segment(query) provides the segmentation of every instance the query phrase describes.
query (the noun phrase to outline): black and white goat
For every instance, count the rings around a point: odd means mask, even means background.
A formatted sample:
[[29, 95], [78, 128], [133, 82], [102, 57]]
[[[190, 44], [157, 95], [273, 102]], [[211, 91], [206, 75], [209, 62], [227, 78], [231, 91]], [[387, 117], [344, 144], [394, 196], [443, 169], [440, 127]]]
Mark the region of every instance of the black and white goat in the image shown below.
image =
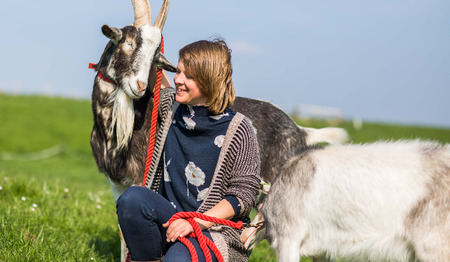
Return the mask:
[[[107, 175], [113, 186], [113, 191], [118, 192], [142, 180], [147, 149], [153, 103], [152, 90], [147, 91], [147, 86], [154, 87], [156, 76], [156, 65], [170, 71], [177, 71], [160, 52], [161, 34], [167, 15], [169, 1], [165, 0], [153, 26], [151, 26], [151, 15], [150, 6], [147, 0], [132, 0], [135, 13], [135, 21], [134, 26], [127, 26], [121, 29], [103, 25], [102, 33], [110, 39], [95, 69], [98, 71], [94, 84], [92, 95], [92, 107], [94, 119], [94, 124], [91, 136], [91, 146], [99, 171]], [[115, 192], [115, 199], [119, 196]]]
[[[268, 240], [276, 251], [280, 262], [298, 262], [301, 256], [320, 256], [344, 258], [350, 261], [432, 261], [439, 262], [450, 261], [450, 145], [441, 145], [435, 142], [414, 141], [383, 142], [361, 145], [333, 145], [325, 147], [312, 147], [289, 159], [278, 176], [274, 179], [269, 192], [263, 203], [262, 214], [266, 222], [266, 231]], [[257, 219], [263, 219], [259, 213]]]

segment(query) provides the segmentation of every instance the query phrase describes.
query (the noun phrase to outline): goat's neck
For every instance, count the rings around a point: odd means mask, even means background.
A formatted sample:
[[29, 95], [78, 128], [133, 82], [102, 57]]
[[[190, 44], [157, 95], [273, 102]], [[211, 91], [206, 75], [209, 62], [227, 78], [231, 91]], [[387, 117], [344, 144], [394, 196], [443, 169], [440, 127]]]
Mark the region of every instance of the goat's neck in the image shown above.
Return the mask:
[[133, 100], [124, 92], [113, 84], [97, 78], [94, 88], [92, 99], [95, 120], [101, 129], [104, 136], [107, 141], [109, 150], [113, 148], [119, 150], [127, 147], [132, 135], [134, 122], [134, 115]]
[[127, 110], [133, 109], [133, 115], [127, 118], [132, 120], [130, 125], [131, 129], [130, 140], [127, 147], [121, 150], [117, 148], [116, 128], [118, 121], [122, 121], [117, 117], [113, 117], [115, 108], [121, 108], [120, 106], [114, 107], [118, 97], [114, 92], [116, 86], [97, 78], [95, 82], [92, 97], [92, 106], [94, 118], [94, 126], [91, 138], [91, 143], [96, 160], [100, 170], [108, 176], [113, 181], [119, 184], [127, 187], [132, 185], [141, 183], [143, 179], [147, 148], [151, 122], [151, 112], [153, 107], [152, 92], [147, 91], [141, 98], [132, 102], [132, 107]]

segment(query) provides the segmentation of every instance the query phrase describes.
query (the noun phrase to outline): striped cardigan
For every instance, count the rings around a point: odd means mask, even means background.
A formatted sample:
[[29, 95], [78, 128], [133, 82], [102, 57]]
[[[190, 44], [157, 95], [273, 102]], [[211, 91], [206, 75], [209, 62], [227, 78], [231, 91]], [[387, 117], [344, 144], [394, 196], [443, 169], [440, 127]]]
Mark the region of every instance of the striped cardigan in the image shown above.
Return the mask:
[[[236, 113], [229, 125], [216, 167], [208, 194], [197, 211], [203, 213], [219, 203], [226, 195], [233, 195], [239, 200], [241, 207], [240, 213], [235, 215], [233, 220], [247, 222], [250, 211], [254, 207], [260, 184], [259, 172], [260, 162], [257, 140], [255, 132], [250, 122], [245, 116], [240, 113]], [[160, 184], [163, 170], [162, 154], [166, 137], [169, 129], [171, 125], [173, 116], [179, 104], [175, 100], [174, 91], [171, 89], [161, 93], [159, 118], [159, 123], [153, 156], [146, 184], [146, 186], [157, 192]], [[250, 254], [243, 246], [240, 240], [241, 231], [227, 226], [215, 225], [209, 229], [214, 242], [221, 252], [225, 261], [247, 261]]]

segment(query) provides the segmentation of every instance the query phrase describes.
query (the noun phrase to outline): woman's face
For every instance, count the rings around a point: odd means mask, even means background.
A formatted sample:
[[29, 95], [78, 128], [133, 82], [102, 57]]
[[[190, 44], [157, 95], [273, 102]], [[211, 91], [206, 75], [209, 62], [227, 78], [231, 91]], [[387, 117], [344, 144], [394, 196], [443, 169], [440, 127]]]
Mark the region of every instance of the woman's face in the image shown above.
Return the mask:
[[182, 60], [179, 60], [177, 67], [177, 72], [174, 77], [174, 81], [176, 89], [176, 101], [180, 103], [189, 105], [194, 106], [205, 105], [207, 102], [207, 98], [200, 90], [197, 85], [197, 84], [191, 76], [185, 74], [185, 68]]

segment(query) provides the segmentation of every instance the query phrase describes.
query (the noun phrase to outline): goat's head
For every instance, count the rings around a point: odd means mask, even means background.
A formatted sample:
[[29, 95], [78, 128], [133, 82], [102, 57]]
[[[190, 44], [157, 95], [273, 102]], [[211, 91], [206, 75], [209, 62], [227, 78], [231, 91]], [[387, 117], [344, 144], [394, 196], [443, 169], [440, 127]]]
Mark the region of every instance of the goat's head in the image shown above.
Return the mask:
[[[117, 140], [112, 147], [118, 150], [126, 147], [132, 136], [134, 123], [134, 111], [133, 100], [144, 96], [148, 84], [152, 90], [156, 76], [156, 67], [175, 72], [175, 67], [171, 65], [160, 51], [161, 41], [161, 34], [167, 15], [169, 0], [164, 0], [161, 10], [152, 27], [151, 22], [151, 11], [148, 0], [132, 0], [135, 16], [134, 26], [127, 26], [121, 29], [104, 25], [101, 32], [110, 39], [99, 62], [95, 67], [99, 74], [94, 86], [93, 97], [96, 101], [94, 105], [101, 116], [106, 119], [110, 117], [111, 121], [101, 121], [108, 138]], [[110, 106], [112, 110], [103, 106], [106, 104]]]
[[164, 0], [161, 10], [152, 27], [151, 22], [151, 11], [150, 6], [147, 0], [132, 0], [134, 9], [135, 19], [134, 26], [127, 26], [121, 29], [104, 25], [102, 27], [103, 34], [110, 39], [110, 40], [96, 68], [117, 84], [117, 88], [119, 88], [128, 96], [133, 99], [141, 97], [145, 92], [149, 79], [150, 69], [153, 62], [158, 67], [172, 72], [176, 71], [175, 67], [168, 61], [160, 51], [161, 39], [161, 33], [168, 13], [169, 0]]

